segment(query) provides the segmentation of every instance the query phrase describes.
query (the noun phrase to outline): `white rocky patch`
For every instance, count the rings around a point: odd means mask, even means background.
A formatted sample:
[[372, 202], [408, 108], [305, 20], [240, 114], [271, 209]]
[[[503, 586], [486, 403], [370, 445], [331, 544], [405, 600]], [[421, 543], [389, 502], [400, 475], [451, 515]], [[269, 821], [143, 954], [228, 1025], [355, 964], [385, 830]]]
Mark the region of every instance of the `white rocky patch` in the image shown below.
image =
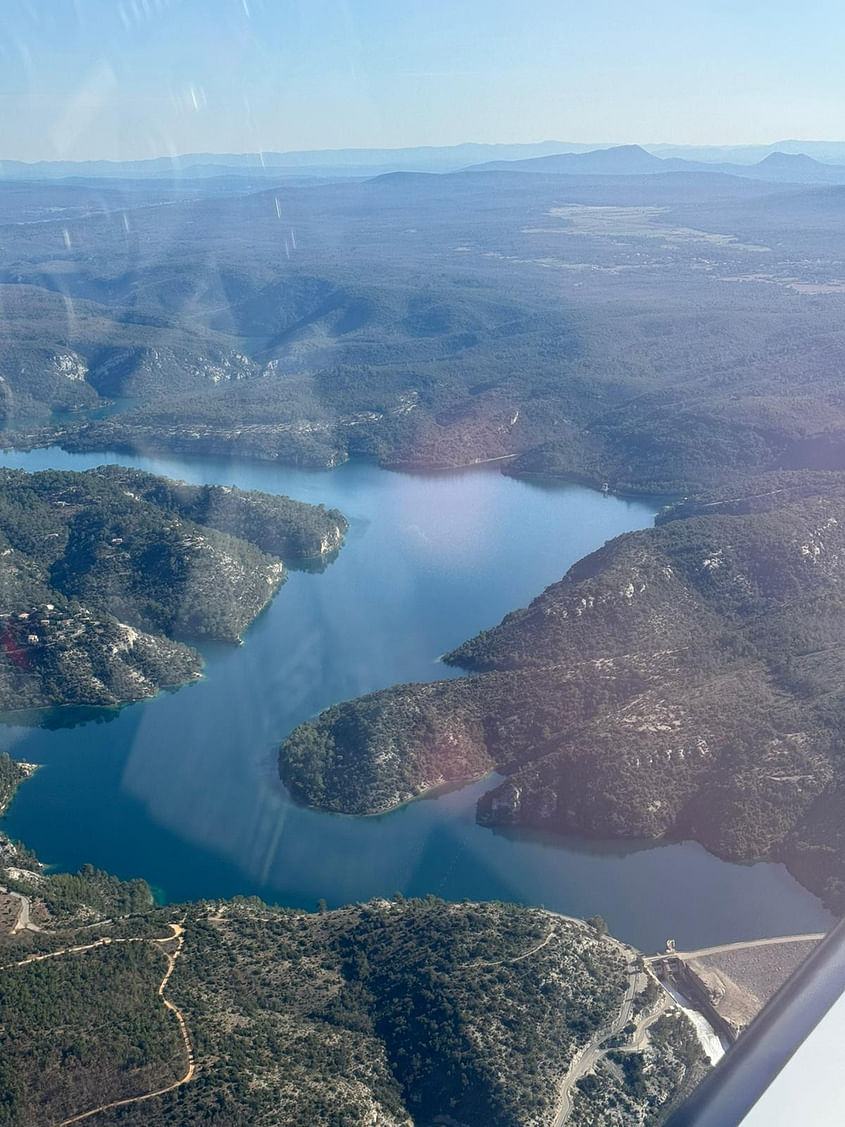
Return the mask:
[[702, 561], [702, 567], [709, 571], [712, 571], [722, 567], [724, 562], [722, 549], [718, 549], [716, 552]]
[[59, 372], [69, 380], [77, 382], [84, 381], [88, 373], [88, 368], [80, 358], [73, 354], [68, 353], [56, 355], [56, 364]]

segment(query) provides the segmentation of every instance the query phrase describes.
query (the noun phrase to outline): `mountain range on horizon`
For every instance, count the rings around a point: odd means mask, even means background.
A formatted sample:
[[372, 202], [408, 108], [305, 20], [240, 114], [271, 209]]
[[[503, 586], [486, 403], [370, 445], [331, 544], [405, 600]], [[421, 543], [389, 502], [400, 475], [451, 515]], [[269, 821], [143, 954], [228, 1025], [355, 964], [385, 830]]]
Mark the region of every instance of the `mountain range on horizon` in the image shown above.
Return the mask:
[[791, 153], [776, 149], [752, 164], [729, 162], [694, 161], [678, 157], [659, 156], [638, 145], [625, 145], [579, 153], [562, 153], [512, 161], [494, 161], [474, 166], [472, 171], [502, 171], [580, 175], [647, 175], [671, 173], [714, 173], [787, 183], [814, 184], [845, 184], [845, 164], [837, 165], [824, 163], [805, 153]]
[[513, 171], [600, 175], [645, 175], [670, 172], [707, 172], [789, 183], [845, 184], [845, 142], [795, 141], [789, 140], [767, 145], [738, 146], [616, 145], [548, 141], [520, 144], [464, 144], [390, 149], [353, 149], [239, 153], [197, 153], [128, 161], [91, 160], [26, 162], [0, 159], [0, 181], [79, 179], [159, 180], [164, 179], [194, 180], [247, 175], [261, 179], [324, 179], [367, 178], [389, 172]]

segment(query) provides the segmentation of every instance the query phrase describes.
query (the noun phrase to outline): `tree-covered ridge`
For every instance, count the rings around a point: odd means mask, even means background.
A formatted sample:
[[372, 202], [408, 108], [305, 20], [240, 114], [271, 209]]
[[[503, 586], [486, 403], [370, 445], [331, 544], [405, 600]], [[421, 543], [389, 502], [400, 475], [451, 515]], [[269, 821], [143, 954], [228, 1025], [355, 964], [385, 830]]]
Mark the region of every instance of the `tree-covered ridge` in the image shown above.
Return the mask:
[[447, 655], [447, 660], [480, 674], [464, 681], [389, 689], [330, 710], [293, 733], [281, 748], [280, 769], [297, 796], [336, 809], [365, 812], [381, 793], [416, 794], [430, 777], [432, 749], [452, 730], [461, 731], [461, 761], [476, 767], [491, 764], [511, 777], [480, 800], [479, 817], [487, 823], [532, 824], [567, 832], [642, 838], [694, 837], [719, 855], [732, 859], [783, 858], [802, 881], [836, 907], [845, 906], [845, 759], [842, 746], [845, 625], [845, 485], [831, 474], [822, 493], [817, 476], [781, 475], [749, 482], [746, 501], [733, 492], [668, 511], [657, 528], [620, 537], [580, 562], [531, 604]]
[[105, 300], [91, 302], [81, 295], [74, 303], [71, 317], [63, 297], [39, 285], [3, 285], [0, 290], [4, 335], [0, 366], [4, 380], [4, 394], [0, 403], [0, 419], [5, 427], [49, 419], [51, 410], [71, 413], [100, 407], [112, 397], [166, 395], [224, 381], [245, 379], [255, 372], [255, 367], [231, 338], [163, 317], [141, 318], [122, 315], [114, 309], [118, 288], [107, 283], [97, 295]]
[[339, 546], [347, 524], [341, 514], [288, 499], [224, 488], [184, 486], [137, 471], [105, 466], [84, 472], [0, 470], [0, 709], [71, 703], [110, 704], [139, 699], [199, 675], [201, 657], [185, 643], [207, 639], [236, 641], [284, 580], [283, 564], [275, 553], [282, 549], [289, 558], [331, 552]]
[[13, 602], [28, 609], [9, 613], [2, 624], [3, 645], [0, 654], [0, 709], [40, 708], [66, 704], [114, 705], [155, 695], [162, 688], [175, 686], [198, 677], [203, 664], [199, 654], [186, 644], [134, 629], [107, 614], [93, 612], [74, 599], [68, 601], [52, 590], [36, 602]]
[[[53, 207], [68, 192], [61, 218], [15, 223], [11, 199], [0, 254], [0, 309], [7, 332], [0, 348], [0, 415], [14, 444], [247, 456], [325, 467], [363, 453], [391, 466], [452, 466], [510, 456], [508, 472], [557, 473], [645, 492], [681, 492], [776, 467], [845, 467], [845, 417], [840, 392], [843, 353], [841, 213], [829, 189], [784, 193], [781, 186], [721, 176], [603, 177], [477, 172], [447, 175], [379, 177], [368, 183], [283, 186], [216, 199], [183, 197], [166, 208], [126, 204], [133, 240], [113, 213], [78, 214], [77, 187], [31, 186], [19, 209], [27, 217], [47, 190]], [[297, 246], [280, 249], [280, 237], [295, 226]]]
[[493, 762], [485, 747], [478, 708], [467, 682], [401, 686], [330, 707], [315, 721], [300, 725], [284, 742], [279, 760], [283, 780], [298, 801], [341, 812], [370, 814], [385, 811], [440, 784], [482, 776], [492, 769]]
[[[59, 910], [39, 917], [42, 930], [0, 936], [0, 1123], [15, 1127], [54, 1121], [101, 1107], [100, 1119], [156, 1127], [263, 1125], [267, 1127], [423, 1127], [448, 1120], [472, 1127], [546, 1127], [560, 1106], [567, 1074], [589, 1043], [611, 1048], [625, 1066], [623, 1083], [594, 1067], [591, 1094], [625, 1108], [620, 1127], [658, 1127], [673, 1104], [706, 1070], [690, 1027], [634, 950], [609, 937], [598, 918], [587, 923], [509, 904], [395, 899], [311, 914], [269, 907], [255, 899], [157, 909], [99, 899], [88, 907], [88, 919]], [[93, 870], [77, 879], [97, 896], [111, 883]], [[672, 1016], [673, 1052], [650, 1032]], [[36, 911], [39, 888], [28, 888]]]
[[138, 470], [112, 465], [98, 471], [111, 482], [164, 510], [201, 525], [249, 542], [265, 552], [282, 558], [285, 562], [322, 557], [338, 549], [349, 524], [340, 511], [258, 491], [244, 491], [234, 486], [192, 485], [163, 478]]
[[[624, 950], [586, 927], [506, 904], [452, 905], [432, 898], [424, 901], [379, 902], [316, 916], [259, 914], [224, 905], [216, 920], [197, 923], [175, 986], [188, 1011], [199, 1005], [214, 1020], [199, 1051], [221, 1052], [223, 1030], [231, 1030], [226, 1051], [229, 1064], [265, 1061], [267, 1031], [284, 1058], [274, 1062], [272, 1088], [263, 1097], [276, 1100], [278, 1123], [363, 1123], [368, 1111], [378, 1123], [431, 1123], [444, 1114], [466, 1124], [542, 1124], [555, 1104], [556, 1084], [579, 1047], [619, 1009], [626, 985]], [[272, 962], [262, 955], [272, 949]]]
[[32, 475], [19, 470], [0, 473], [0, 536], [11, 551], [24, 552], [52, 588], [68, 599], [77, 599], [100, 613], [107, 613], [137, 629], [185, 639], [213, 638], [236, 640], [282, 580], [282, 566], [250, 544], [193, 522], [136, 494], [118, 478], [95, 470], [86, 472], [46, 471]]
[[[122, 881], [87, 864], [76, 874], [22, 871], [0, 856], [0, 882], [26, 898], [28, 924], [17, 930], [18, 904], [0, 922], [0, 1123], [15, 1127], [58, 1121], [99, 1108], [99, 1118], [152, 1127], [263, 1125], [267, 1127], [427, 1127], [448, 1117], [469, 1127], [545, 1127], [584, 1068], [577, 1063], [588, 1044], [630, 1061], [632, 1084], [610, 1082], [595, 1058], [590, 1069], [602, 1083], [591, 1092], [625, 1108], [619, 1127], [660, 1127], [672, 1106], [706, 1071], [686, 1017], [672, 1003], [637, 950], [610, 937], [600, 916], [584, 921], [514, 904], [381, 899], [328, 912], [321, 901], [315, 914], [269, 906], [254, 898], [156, 908], [145, 881]], [[651, 1036], [666, 1013], [675, 1017], [673, 1052]], [[649, 1064], [645, 1082], [637, 1065], [644, 1056]]]

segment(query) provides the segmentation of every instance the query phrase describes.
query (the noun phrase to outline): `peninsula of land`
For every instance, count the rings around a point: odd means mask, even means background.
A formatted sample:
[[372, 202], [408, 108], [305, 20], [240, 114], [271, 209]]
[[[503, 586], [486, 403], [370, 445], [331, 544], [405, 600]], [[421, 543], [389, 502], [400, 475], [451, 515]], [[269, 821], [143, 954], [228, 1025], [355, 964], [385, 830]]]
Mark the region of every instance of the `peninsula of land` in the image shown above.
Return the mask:
[[85, 472], [0, 470], [0, 710], [73, 704], [114, 705], [144, 698], [199, 676], [203, 661], [193, 644], [208, 640], [236, 642], [284, 581], [284, 560], [327, 558], [340, 547], [347, 525], [341, 513], [270, 495], [217, 486], [190, 486], [122, 467], [106, 466]]
[[390, 688], [334, 707], [294, 731], [280, 747], [280, 773], [296, 799], [327, 809], [359, 814], [385, 810], [442, 782], [475, 779], [494, 769], [509, 777], [479, 800], [478, 818], [490, 825], [527, 825], [606, 838], [694, 839], [731, 860], [780, 859], [833, 909], [845, 908], [845, 759], [842, 752], [845, 543], [845, 479], [840, 475], [804, 471], [754, 477], [664, 510], [655, 529], [623, 535], [587, 557], [527, 606], [446, 656], [445, 660], [476, 674], [466, 679]]

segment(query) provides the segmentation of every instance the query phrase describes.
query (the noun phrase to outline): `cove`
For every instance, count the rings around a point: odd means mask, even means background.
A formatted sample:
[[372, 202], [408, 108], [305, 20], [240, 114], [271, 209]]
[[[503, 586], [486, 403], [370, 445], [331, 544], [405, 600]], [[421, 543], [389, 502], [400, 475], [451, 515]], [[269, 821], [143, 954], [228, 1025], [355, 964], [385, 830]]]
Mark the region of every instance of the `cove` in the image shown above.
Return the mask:
[[255, 894], [281, 904], [312, 909], [321, 897], [331, 906], [392, 893], [513, 900], [576, 915], [602, 914], [616, 935], [652, 952], [671, 937], [685, 947], [827, 928], [833, 919], [779, 864], [734, 865], [715, 859], [694, 843], [660, 846], [575, 841], [536, 833], [491, 831], [474, 824], [475, 801], [490, 780], [424, 799], [380, 817], [360, 819], [306, 810], [290, 802], [275, 771], [277, 744], [295, 725], [332, 703], [397, 682], [459, 676], [437, 662], [437, 656], [531, 599], [576, 561], [614, 535], [651, 524], [657, 501], [605, 496], [580, 486], [512, 479], [489, 467], [439, 474], [398, 474], [358, 461], [331, 471], [303, 471], [260, 462], [68, 453], [53, 449], [1, 455], [0, 464], [11, 467], [83, 469], [113, 461], [192, 482], [233, 484], [339, 507], [351, 521], [345, 547], [324, 572], [292, 571], [276, 599], [247, 632], [242, 647], [206, 646], [204, 680], [123, 710], [67, 710], [1, 718], [0, 747], [44, 767], [20, 789], [2, 825], [6, 833], [29, 844], [47, 864], [71, 871], [88, 862], [125, 878], [142, 875], [170, 901]]

